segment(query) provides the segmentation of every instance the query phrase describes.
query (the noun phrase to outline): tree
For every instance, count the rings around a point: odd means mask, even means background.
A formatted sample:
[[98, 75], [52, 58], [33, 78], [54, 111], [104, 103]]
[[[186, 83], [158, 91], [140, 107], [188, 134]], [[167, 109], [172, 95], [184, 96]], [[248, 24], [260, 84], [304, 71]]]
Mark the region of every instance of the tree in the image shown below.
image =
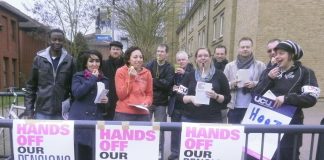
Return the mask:
[[[91, 25], [96, 20], [97, 12], [97, 7], [103, 4], [103, 0], [100, 1], [96, 0], [34, 0], [33, 7], [29, 8], [24, 5], [26, 9], [30, 11], [34, 15], [33, 19], [34, 18], [43, 23], [54, 28], [60, 28], [67, 34], [67, 38], [72, 41], [76, 36], [78, 32], [85, 34], [90, 29]], [[78, 53], [76, 49], [77, 47], [72, 45], [76, 43], [72, 43], [70, 50], [73, 54]]]
[[119, 28], [128, 32], [129, 38], [132, 43], [142, 49], [146, 58], [150, 59], [152, 58], [152, 54], [156, 48], [157, 44], [162, 42], [164, 34], [164, 22], [168, 12], [168, 5], [170, 0], [132, 0], [124, 1], [120, 0], [115, 2], [114, 8], [116, 12], [115, 14], [117, 17], [117, 24]]

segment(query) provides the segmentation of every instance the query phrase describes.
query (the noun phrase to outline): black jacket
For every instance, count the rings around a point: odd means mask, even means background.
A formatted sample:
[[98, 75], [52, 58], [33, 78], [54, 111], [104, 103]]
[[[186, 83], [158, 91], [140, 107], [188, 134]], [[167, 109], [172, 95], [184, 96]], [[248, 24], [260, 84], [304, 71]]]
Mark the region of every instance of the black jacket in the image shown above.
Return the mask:
[[[212, 88], [215, 92], [220, 94], [224, 96], [224, 100], [223, 103], [219, 103], [214, 99], [210, 99], [210, 104], [208, 105], [202, 105], [198, 107], [191, 103], [185, 104], [183, 106], [183, 113], [186, 117], [198, 120], [206, 121], [213, 120], [217, 120], [221, 121], [221, 109], [223, 109], [230, 102], [231, 98], [228, 80], [222, 71], [216, 69], [215, 73], [212, 78], [208, 83], [212, 83]], [[196, 95], [196, 90], [195, 92], [197, 82], [195, 78], [195, 71], [192, 71], [184, 77], [182, 82], [180, 83], [184, 86], [188, 88], [188, 94], [186, 95]], [[183, 95], [178, 94], [177, 99], [182, 102], [183, 102]]]
[[156, 59], [151, 61], [146, 65], [146, 68], [151, 72], [153, 80], [153, 105], [160, 106], [167, 106], [168, 104], [168, 97], [172, 90], [174, 75], [174, 67], [168, 62], [160, 66], [157, 64], [157, 60]]
[[26, 84], [26, 91], [25, 102], [26, 110], [25, 114], [28, 116], [33, 116], [34, 112], [38, 112], [49, 115], [61, 115], [62, 107], [61, 109], [62, 102], [66, 99], [71, 96], [71, 87], [72, 77], [75, 71], [75, 64], [72, 56], [67, 53], [63, 48], [61, 56], [56, 72], [54, 69], [51, 58], [49, 53], [50, 47], [47, 48], [37, 53], [37, 55], [34, 59], [32, 66], [32, 70], [30, 76]]
[[116, 92], [115, 80], [115, 76], [117, 69], [123, 66], [124, 64], [124, 62], [122, 58], [114, 59], [116, 58], [109, 57], [109, 59], [104, 61], [103, 60], [103, 65], [102, 69], [104, 76], [108, 78], [109, 82], [109, 95], [108, 93], [109, 103], [110, 111], [111, 109], [114, 113], [116, 107], [116, 103], [118, 100], [118, 98]]
[[220, 70], [223, 71], [224, 71], [225, 67], [228, 62], [228, 61], [226, 58], [225, 60], [221, 62], [217, 62], [216, 59], [213, 59], [213, 61], [215, 68]]
[[[176, 97], [176, 93], [177, 92], [173, 91], [170, 97], [168, 107], [168, 113], [170, 116], [174, 113], [173, 112], [175, 109], [180, 110], [183, 108], [181, 107], [183, 104], [182, 102], [177, 100]], [[191, 72], [194, 71], [194, 68], [192, 64], [190, 63], [188, 63], [185, 69], [185, 73], [183, 75], [179, 74], [175, 74], [173, 82], [174, 84], [175, 85], [179, 86], [185, 76]]]
[[253, 94], [259, 95], [263, 95], [266, 91], [270, 90], [277, 96], [285, 95], [284, 103], [292, 105], [298, 107], [292, 120], [292, 124], [301, 124], [303, 119], [303, 114], [301, 109], [311, 107], [315, 105], [317, 101], [317, 98], [309, 94], [302, 92], [302, 87], [307, 85], [311, 86], [318, 87], [317, 81], [314, 73], [311, 69], [304, 67], [301, 63], [297, 61], [289, 70], [285, 72], [279, 77], [275, 79], [271, 79], [268, 74], [273, 67], [268, 69], [264, 70], [257, 85], [253, 90]]

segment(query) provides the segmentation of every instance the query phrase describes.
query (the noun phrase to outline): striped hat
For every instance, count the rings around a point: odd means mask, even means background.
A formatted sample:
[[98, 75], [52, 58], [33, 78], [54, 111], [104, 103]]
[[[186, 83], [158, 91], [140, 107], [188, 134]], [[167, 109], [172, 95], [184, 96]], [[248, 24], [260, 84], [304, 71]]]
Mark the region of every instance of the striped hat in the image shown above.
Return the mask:
[[296, 43], [290, 40], [284, 40], [286, 41], [281, 41], [274, 49], [275, 51], [279, 49], [285, 50], [286, 51], [292, 54], [293, 54], [292, 59], [295, 60], [299, 60], [303, 55], [303, 51], [301, 47]]

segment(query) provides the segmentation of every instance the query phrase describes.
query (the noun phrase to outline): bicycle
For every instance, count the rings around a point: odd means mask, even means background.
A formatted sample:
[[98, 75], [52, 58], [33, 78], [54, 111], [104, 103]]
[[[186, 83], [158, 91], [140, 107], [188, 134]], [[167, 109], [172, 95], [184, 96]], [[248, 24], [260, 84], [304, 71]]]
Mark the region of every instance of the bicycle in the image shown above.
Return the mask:
[[[11, 87], [8, 89], [10, 93], [9, 96], [13, 95], [13, 100], [10, 104], [9, 108], [4, 110], [4, 116], [0, 116], [0, 120], [3, 119], [22, 119], [24, 115], [23, 113], [26, 108], [26, 107], [18, 105], [17, 104], [18, 98], [18, 94], [13, 90], [15, 89]], [[4, 154], [6, 153], [6, 145], [8, 137], [10, 137], [9, 134], [9, 129], [6, 128], [0, 128], [0, 137], [2, 138], [1, 142], [4, 147], [3, 148]], [[6, 158], [7, 159], [12, 159], [12, 156], [9, 155], [0, 155], [0, 159]], [[23, 88], [22, 91], [25, 91]], [[5, 130], [7, 129], [7, 131]]]

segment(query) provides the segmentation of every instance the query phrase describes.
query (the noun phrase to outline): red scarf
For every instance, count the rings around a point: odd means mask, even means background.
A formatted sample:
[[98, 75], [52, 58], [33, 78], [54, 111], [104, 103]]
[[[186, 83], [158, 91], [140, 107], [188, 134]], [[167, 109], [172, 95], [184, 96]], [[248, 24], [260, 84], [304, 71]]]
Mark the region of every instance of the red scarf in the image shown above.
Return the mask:
[[[85, 69], [84, 72], [84, 76], [87, 80], [88, 79], [92, 76], [92, 72], [91, 72], [87, 69]], [[100, 71], [99, 70], [98, 80], [101, 80], [103, 77], [103, 73]]]

